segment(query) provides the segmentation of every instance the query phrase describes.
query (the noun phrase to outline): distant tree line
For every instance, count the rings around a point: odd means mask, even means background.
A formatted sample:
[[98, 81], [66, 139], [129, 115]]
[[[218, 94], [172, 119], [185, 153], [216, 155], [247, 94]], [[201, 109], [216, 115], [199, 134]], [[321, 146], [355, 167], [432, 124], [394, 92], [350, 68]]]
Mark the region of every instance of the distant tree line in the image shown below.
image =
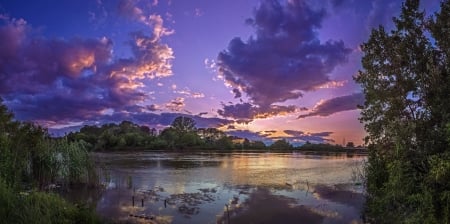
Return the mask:
[[250, 141], [247, 139], [239, 139], [236, 137], [226, 135], [224, 132], [214, 128], [197, 128], [196, 123], [192, 118], [179, 116], [172, 122], [170, 126], [160, 131], [146, 126], [142, 126], [129, 121], [123, 121], [119, 124], [110, 123], [99, 126], [91, 126], [87, 125], [83, 127], [77, 132], [69, 133], [66, 137], [71, 141], [82, 141], [87, 143], [90, 150], [97, 151], [108, 151], [134, 149], [165, 150], [180, 149], [220, 149], [224, 150], [237, 149], [265, 149], [266, 147], [264, 143], [260, 141]]
[[141, 149], [154, 150], [169, 150], [198, 149], [237, 150], [241, 149], [252, 150], [293, 150], [316, 151], [346, 151], [346, 149], [338, 145], [324, 144], [312, 144], [308, 142], [301, 146], [295, 147], [285, 139], [280, 139], [275, 141], [268, 147], [263, 141], [250, 141], [249, 139], [230, 136], [224, 132], [216, 128], [197, 128], [194, 120], [188, 117], [180, 116], [173, 120], [170, 126], [160, 131], [128, 121], [123, 121], [119, 124], [110, 123], [99, 126], [91, 126], [87, 125], [83, 127], [77, 132], [70, 133], [66, 136], [69, 141], [86, 142], [89, 149], [93, 151], [139, 150]]

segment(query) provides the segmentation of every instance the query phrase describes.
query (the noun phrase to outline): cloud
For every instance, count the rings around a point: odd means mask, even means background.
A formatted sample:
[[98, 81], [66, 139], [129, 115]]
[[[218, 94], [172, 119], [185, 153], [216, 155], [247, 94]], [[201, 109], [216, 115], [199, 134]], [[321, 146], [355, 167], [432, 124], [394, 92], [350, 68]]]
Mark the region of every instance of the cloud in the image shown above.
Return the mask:
[[204, 15], [204, 14], [203, 10], [199, 8], [195, 8], [194, 10], [194, 14], [196, 17], [200, 17]]
[[328, 138], [334, 132], [326, 132], [312, 133], [294, 130], [286, 130], [282, 131], [288, 136], [279, 136], [274, 134], [278, 132], [274, 130], [267, 131], [255, 132], [248, 130], [234, 130], [225, 132], [229, 135], [235, 136], [248, 139], [254, 141], [262, 141], [266, 143], [266, 144], [270, 144], [279, 139], [284, 139], [294, 144], [303, 143], [307, 141], [316, 143], [333, 142], [333, 140]]
[[[161, 39], [161, 37], [173, 34], [175, 31], [167, 28], [163, 26], [163, 20], [161, 16], [156, 14], [151, 14], [149, 15], [144, 12], [149, 11], [144, 8], [139, 6], [141, 1], [135, 0], [120, 0], [118, 6], [118, 11], [121, 16], [137, 21], [147, 26], [152, 28], [153, 32], [153, 37], [156, 41]], [[156, 6], [158, 3], [158, 1], [154, 1], [151, 6]]]
[[239, 104], [223, 105], [223, 109], [218, 109], [218, 114], [224, 117], [237, 119], [248, 122], [256, 118], [266, 118], [275, 116], [284, 115], [297, 111], [297, 107], [293, 106], [282, 106], [278, 105], [260, 106], [255, 106], [249, 103], [237, 103]]
[[185, 96], [191, 98], [203, 98], [206, 96], [202, 93], [198, 92], [193, 92], [188, 88], [184, 88], [183, 90], [175, 91], [174, 92]]
[[319, 86], [331, 81], [328, 75], [339, 65], [346, 62], [351, 50], [345, 47], [343, 42], [330, 40], [322, 44], [318, 37], [318, 31], [325, 15], [325, 10], [315, 10], [309, 7], [304, 1], [294, 0], [284, 2], [265, 0], [255, 9], [253, 17], [247, 20], [248, 24], [255, 28], [256, 34], [245, 41], [238, 37], [231, 40], [227, 49], [219, 53], [217, 58], [218, 76], [222, 78], [228, 86], [232, 87], [237, 98], [243, 92], [249, 96], [251, 103], [263, 109], [270, 109], [270, 105], [292, 99], [296, 99], [302, 96], [303, 92], [315, 90]]
[[233, 130], [237, 128], [233, 125], [228, 125], [227, 128], [227, 130]]
[[33, 29], [25, 20], [2, 17], [0, 21], [0, 94], [11, 109], [16, 112], [18, 119], [45, 122], [57, 121], [63, 123], [71, 119], [90, 119], [108, 110], [114, 112], [126, 110], [133, 110], [142, 111], [141, 107], [131, 107], [144, 102], [149, 96], [149, 91], [143, 91], [144, 81], [172, 75], [171, 60], [173, 56], [172, 49], [151, 35], [147, 36], [141, 32], [136, 32], [131, 35], [130, 45], [132, 52], [131, 58], [117, 58], [112, 54], [113, 42], [106, 37], [96, 38], [51, 39], [41, 36], [39, 30]]
[[312, 142], [316, 143], [333, 142], [333, 140], [328, 138], [333, 132], [329, 132], [311, 133], [305, 133], [301, 131], [285, 130], [284, 132], [287, 134], [291, 135], [290, 137], [286, 137], [285, 139], [292, 142]]
[[284, 130], [284, 134], [285, 133], [289, 135], [289, 137], [285, 137], [285, 139], [290, 141], [297, 142], [307, 142], [305, 141], [320, 143], [328, 142], [332, 142], [334, 140], [329, 139], [330, 135], [334, 133], [332, 132], [326, 132], [312, 133], [296, 130]]
[[392, 24], [392, 17], [400, 12], [401, 6], [401, 1], [381, 0], [374, 0], [371, 4], [371, 8], [368, 14], [367, 23], [367, 30], [369, 31], [373, 28], [375, 28], [381, 25], [386, 26], [386, 24]]
[[184, 107], [185, 105], [184, 100], [186, 100], [182, 97], [178, 97], [172, 100], [168, 103], [166, 104], [166, 108], [167, 108], [172, 111], [181, 111]]
[[231, 131], [227, 131], [226, 133], [231, 136], [236, 136], [242, 138], [246, 138], [252, 141], [267, 141], [268, 139], [263, 136], [258, 132], [255, 132], [247, 130], [235, 130]]
[[311, 112], [309, 113], [298, 116], [298, 119], [314, 116], [320, 116], [324, 117], [332, 115], [332, 114], [344, 111], [353, 110], [357, 109], [357, 105], [362, 105], [364, 102], [364, 95], [361, 93], [355, 93], [350, 95], [342, 96], [321, 101], [315, 105]]
[[330, 89], [335, 88], [342, 87], [347, 83], [349, 82], [346, 80], [342, 80], [344, 81], [330, 81], [321, 85], [316, 87], [316, 89]]
[[155, 104], [151, 104], [153, 105], [149, 105], [145, 108], [149, 111], [153, 111], [151, 112], [159, 110], [159, 106]]

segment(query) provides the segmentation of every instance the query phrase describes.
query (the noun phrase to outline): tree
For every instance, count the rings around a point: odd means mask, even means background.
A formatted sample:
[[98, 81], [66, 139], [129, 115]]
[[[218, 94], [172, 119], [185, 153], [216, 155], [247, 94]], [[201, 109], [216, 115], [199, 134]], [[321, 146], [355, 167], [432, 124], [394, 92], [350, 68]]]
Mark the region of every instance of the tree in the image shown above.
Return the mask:
[[224, 136], [222, 137], [216, 141], [216, 147], [219, 149], [225, 150], [232, 149], [233, 147], [233, 143], [231, 137], [227, 136]]
[[167, 128], [165, 128], [161, 133], [160, 135], [160, 139], [164, 140], [166, 142], [167, 146], [167, 148], [174, 148], [175, 146], [175, 144], [178, 138], [176, 131], [171, 127]]
[[346, 145], [346, 147], [351, 148], [355, 147], [354, 143], [352, 142], [348, 142]]
[[284, 139], [280, 139], [276, 141], [269, 147], [272, 149], [279, 150], [283, 150], [292, 149], [292, 145], [287, 141]]
[[[361, 46], [364, 54], [362, 61], [363, 69], [354, 80], [362, 86], [366, 101], [362, 107], [360, 122], [363, 122], [368, 135], [365, 140], [369, 148], [368, 164], [366, 169], [367, 177], [367, 199], [366, 214], [372, 223], [439, 223], [450, 223], [450, 209], [448, 201], [450, 197], [450, 171], [444, 171], [443, 167], [448, 167], [450, 162], [441, 159], [450, 157], [449, 141], [446, 137], [446, 127], [450, 122], [450, 66], [449, 57], [450, 47], [448, 39], [450, 35], [450, 2], [446, 0], [441, 3], [441, 11], [429, 19], [425, 18], [425, 13], [419, 10], [419, 0], [408, 0], [403, 4], [401, 14], [398, 18], [394, 18], [395, 28], [388, 33], [383, 27], [373, 30], [368, 41]], [[443, 175], [449, 175], [442, 179], [436, 177]]]
[[195, 124], [196, 126], [196, 122], [191, 118], [182, 116], [178, 116], [180, 117], [175, 118], [171, 125], [171, 126], [177, 133], [182, 134], [195, 131], [196, 129]]
[[249, 149], [251, 145], [250, 141], [248, 140], [250, 139], [245, 138], [242, 144], [242, 147], [245, 149]]
[[266, 147], [266, 145], [261, 141], [255, 141], [251, 143], [251, 148], [256, 149], [265, 149]]

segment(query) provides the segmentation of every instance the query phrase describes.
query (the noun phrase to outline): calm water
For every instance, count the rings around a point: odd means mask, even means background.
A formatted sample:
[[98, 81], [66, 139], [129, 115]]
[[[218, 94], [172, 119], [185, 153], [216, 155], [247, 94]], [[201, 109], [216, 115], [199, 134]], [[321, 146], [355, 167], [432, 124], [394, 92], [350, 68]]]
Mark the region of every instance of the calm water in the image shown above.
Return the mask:
[[203, 152], [184, 153], [164, 152], [134, 152], [132, 153], [98, 153], [93, 155], [102, 171], [102, 176], [106, 189], [92, 197], [92, 193], [76, 193], [75, 198], [86, 198], [96, 205], [97, 212], [106, 217], [140, 223], [229, 223], [241, 223], [261, 219], [276, 223], [283, 223], [284, 217], [292, 223], [305, 223], [300, 220], [302, 213], [310, 216], [311, 222], [322, 223], [359, 223], [362, 203], [362, 190], [352, 177], [352, 172], [358, 168], [365, 157], [361, 156], [333, 155], [306, 155], [299, 153], [269, 153], [235, 152], [231, 153]]

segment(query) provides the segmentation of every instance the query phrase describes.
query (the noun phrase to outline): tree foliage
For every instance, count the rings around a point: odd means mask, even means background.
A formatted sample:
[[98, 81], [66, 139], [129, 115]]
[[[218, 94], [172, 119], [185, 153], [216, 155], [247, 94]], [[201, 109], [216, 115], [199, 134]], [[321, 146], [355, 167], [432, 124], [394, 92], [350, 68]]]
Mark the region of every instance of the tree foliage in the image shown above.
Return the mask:
[[288, 150], [293, 148], [291, 144], [287, 141], [284, 139], [278, 139], [280, 140], [276, 140], [270, 147], [270, 149], [279, 150]]
[[196, 129], [196, 122], [191, 118], [182, 116], [178, 116], [180, 117], [175, 118], [171, 125], [172, 128], [180, 135], [191, 132], [194, 132]]
[[394, 18], [395, 28], [391, 31], [387, 31], [382, 27], [373, 30], [368, 41], [361, 46], [364, 54], [362, 61], [363, 69], [355, 79], [363, 88], [366, 101], [362, 107], [361, 118], [367, 132], [366, 142], [369, 146], [369, 156], [367, 170], [367, 193], [368, 193], [366, 214], [373, 223], [449, 223], [450, 169], [450, 151], [448, 127], [450, 123], [450, 63], [449, 59], [450, 47], [448, 38], [450, 34], [450, 4], [449, 0], [441, 2], [441, 10], [432, 17], [427, 18], [424, 12], [419, 10], [419, 0], [407, 0], [402, 7], [401, 16]]
[[159, 134], [155, 128], [151, 128], [143, 125], [138, 125], [130, 121], [124, 121], [119, 124], [110, 123], [99, 126], [91, 126], [87, 125], [83, 127], [77, 132], [68, 133], [67, 138], [71, 141], [84, 141], [88, 150], [99, 151], [108, 151], [144, 149], [157, 150], [197, 149], [264, 149], [265, 145], [261, 142], [251, 142], [247, 140], [243, 146], [233, 143], [231, 136], [227, 136], [224, 132], [216, 128], [197, 128], [195, 120], [188, 117], [179, 116], [174, 119], [170, 126], [161, 130]]

